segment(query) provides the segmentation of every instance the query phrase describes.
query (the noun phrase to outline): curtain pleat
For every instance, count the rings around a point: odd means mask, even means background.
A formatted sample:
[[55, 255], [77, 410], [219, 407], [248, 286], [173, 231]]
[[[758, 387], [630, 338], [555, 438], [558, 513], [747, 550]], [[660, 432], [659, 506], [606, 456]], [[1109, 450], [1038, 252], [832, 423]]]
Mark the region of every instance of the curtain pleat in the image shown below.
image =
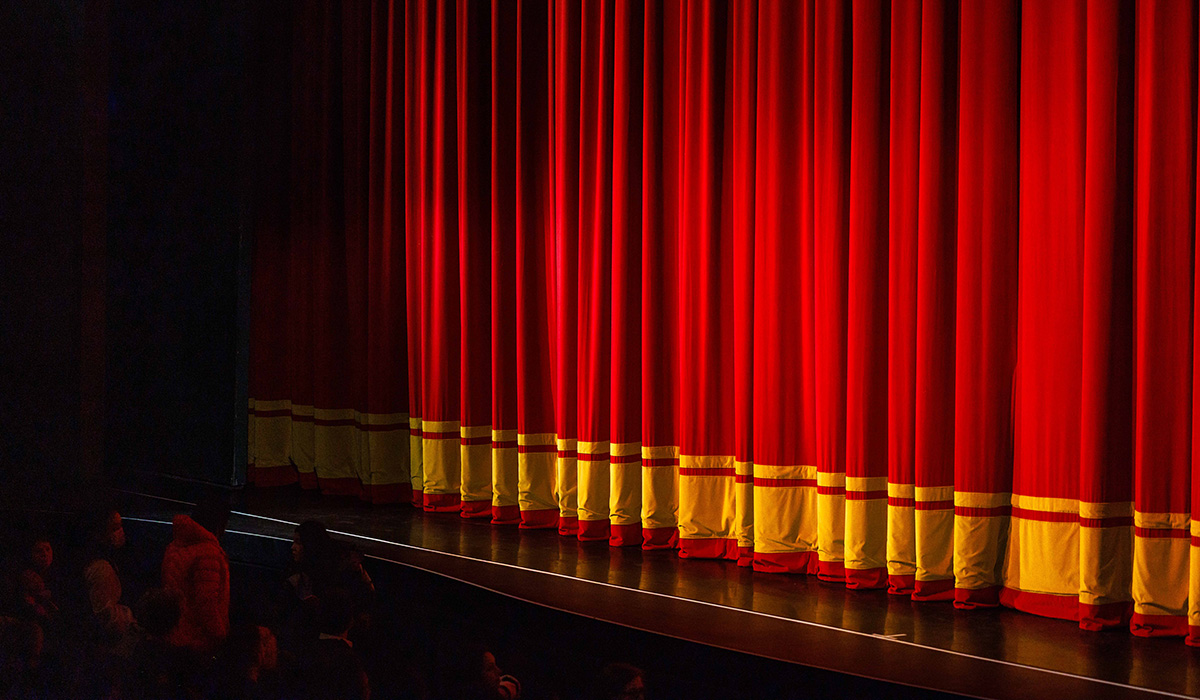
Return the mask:
[[[815, 368], [813, 286], [812, 73], [815, 4], [810, 2], [760, 4], [758, 27], [755, 184], [755, 216], [753, 350], [753, 432], [754, 570], [770, 572], [815, 573], [817, 533], [816, 497]], [[794, 75], [802, 78], [800, 86], [792, 85]]]
[[1082, 349], [1082, 386], [1080, 421], [1079, 619], [1081, 628], [1096, 630], [1125, 625], [1130, 614], [1133, 528], [1132, 509], [1133, 420], [1134, 312], [1134, 236], [1132, 199], [1121, 194], [1132, 191], [1134, 179], [1134, 3], [1129, 0], [1090, 3], [1087, 13], [1087, 83], [1084, 217]]
[[1016, 608], [1072, 618], [1077, 615], [1079, 536], [1079, 472], [1082, 312], [1086, 75], [1086, 15], [1084, 2], [1044, 3], [1026, 2], [1022, 9], [1019, 301], [1018, 320], [1018, 366], [1014, 392], [1015, 440], [1011, 526], [1001, 599]]
[[255, 484], [289, 483], [560, 534], [743, 564], [758, 572], [801, 574], [968, 609], [1001, 604], [1099, 630], [1129, 625], [1134, 634], [1184, 636], [1200, 645], [1200, 524], [1200, 334], [1194, 323], [1199, 144], [1196, 6], [1163, 0], [766, 2], [602, 0], [421, 0], [305, 2], [294, 8], [290, 142], [266, 149], [281, 160], [261, 190], [288, 195], [256, 215], [249, 455]]
[[684, 3], [679, 57], [665, 57], [682, 63], [679, 228], [678, 250], [680, 378], [679, 409], [679, 507], [680, 553], [683, 557], [737, 559], [734, 432], [732, 236], [723, 236], [721, 221], [725, 97], [726, 3]]
[[[490, 319], [491, 397], [492, 523], [511, 524], [522, 522], [519, 505], [518, 398], [516, 345], [512, 340], [516, 322], [516, 233], [517, 217], [516, 176], [516, 104], [513, 99], [517, 85], [516, 73], [503, 67], [517, 64], [519, 56], [519, 18], [516, 13], [503, 11], [505, 0], [492, 0], [490, 19], [491, 64], [490, 69], [490, 172], [491, 176], [490, 275], [491, 282]], [[482, 352], [482, 348], [474, 347], [472, 352]]]
[[1194, 269], [1196, 133], [1196, 5], [1189, 3], [1148, 1], [1137, 3], [1136, 69], [1135, 296], [1135, 393], [1133, 603], [1132, 632], [1142, 637], [1187, 633], [1191, 472], [1192, 310]]
[[578, 299], [578, 370], [575, 377], [562, 377], [577, 386], [578, 398], [566, 408], [577, 411], [579, 540], [610, 540], [610, 436], [612, 279], [613, 99], [614, 4], [610, 2], [586, 3], [583, 8], [581, 46], [580, 147], [578, 182], [580, 208], [576, 288], [565, 293]]
[[460, 460], [462, 516], [471, 518], [492, 516], [492, 485], [491, 354], [483, 350], [491, 348], [491, 166], [491, 27], [489, 7], [481, 3], [459, 0], [457, 7], [456, 97], [458, 132], [458, 260], [460, 391]]
[[596, 274], [611, 274], [610, 297], [606, 300], [608, 316], [600, 312], [597, 322], [598, 342], [607, 346], [611, 387], [596, 386], [608, 402], [609, 450], [609, 543], [614, 546], [642, 545], [642, 521], [642, 351], [641, 346], [642, 276], [642, 181], [644, 11], [637, 0], [615, 0], [613, 12], [613, 84], [611, 92], [611, 250], [607, 268], [600, 267]]
[[963, 4], [960, 16], [957, 247], [955, 337], [954, 551], [955, 605], [962, 608], [997, 605], [1000, 585], [1000, 567], [1008, 530], [1012, 485], [1012, 392], [1017, 353], [1018, 246], [1020, 101], [1020, 5], [1016, 0]]
[[851, 588], [879, 588], [887, 585], [887, 533], [888, 325], [888, 180], [889, 86], [888, 5], [862, 0], [852, 5], [851, 104], [849, 146], [846, 341], [846, 408], [844, 561], [846, 585]]
[[920, 0], [894, 0], [891, 8], [889, 142], [889, 264], [888, 379], [888, 513], [887, 546], [888, 590], [894, 594], [912, 594], [917, 568], [915, 522], [916, 352], [918, 181], [921, 91], [921, 26], [922, 8]]
[[674, 548], [678, 545], [680, 462], [678, 405], [680, 388], [681, 356], [679, 329], [680, 298], [678, 256], [680, 217], [680, 190], [683, 76], [679, 60], [667, 60], [680, 55], [685, 15], [684, 0], [663, 0], [661, 13], [648, 1], [644, 11], [644, 50], [642, 130], [642, 296], [641, 300], [642, 364], [642, 511], [643, 547], [650, 549]]
[[555, 437], [554, 386], [552, 373], [551, 323], [554, 310], [550, 297], [554, 256], [553, 125], [552, 14], [548, 0], [518, 0], [519, 23], [517, 53], [516, 128], [516, 325], [518, 481], [522, 528], [559, 527], [561, 495], [556, 477], [558, 447]]

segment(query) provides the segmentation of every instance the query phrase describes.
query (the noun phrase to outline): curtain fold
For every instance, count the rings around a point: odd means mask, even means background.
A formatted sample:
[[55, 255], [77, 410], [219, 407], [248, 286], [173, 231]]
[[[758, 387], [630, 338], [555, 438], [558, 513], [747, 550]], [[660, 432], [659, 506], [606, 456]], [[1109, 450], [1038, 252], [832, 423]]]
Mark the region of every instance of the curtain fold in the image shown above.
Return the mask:
[[1019, 71], [1021, 10], [1018, 1], [963, 4], [960, 15], [957, 250], [955, 336], [954, 553], [955, 605], [962, 608], [997, 605], [1001, 580], [999, 568], [1006, 541], [1011, 507], [1012, 441], [1012, 395], [1017, 340], [1020, 95]]
[[792, 573], [969, 609], [1000, 604], [1098, 629], [1126, 626], [1136, 635], [1200, 636], [1200, 346], [1194, 322], [1199, 139], [1196, 7], [1166, 0], [754, 2], [503, 0], [304, 1], [295, 10], [290, 142], [263, 152], [284, 154], [266, 191], [290, 195], [256, 217], [249, 456], [255, 484], [289, 483], [527, 528], [556, 528], [561, 535], [734, 562], [764, 573]]
[[[753, 434], [754, 570], [769, 572], [815, 573], [817, 534], [816, 380], [813, 291], [813, 227], [812, 130], [814, 2], [764, 3], [759, 7], [758, 30], [755, 183], [755, 213], [753, 349]], [[801, 77], [799, 86], [792, 83], [793, 76]]]

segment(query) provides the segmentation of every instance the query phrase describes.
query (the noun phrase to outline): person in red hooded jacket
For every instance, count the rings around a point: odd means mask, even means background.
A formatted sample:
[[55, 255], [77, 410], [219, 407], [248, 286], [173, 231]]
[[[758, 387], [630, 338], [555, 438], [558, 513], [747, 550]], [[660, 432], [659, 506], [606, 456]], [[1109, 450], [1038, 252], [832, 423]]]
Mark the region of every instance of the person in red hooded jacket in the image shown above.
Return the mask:
[[228, 500], [217, 496], [201, 499], [192, 515], [177, 515], [173, 521], [173, 538], [164, 555], [162, 567], [162, 583], [164, 588], [177, 590], [182, 594], [181, 619], [170, 640], [173, 645], [211, 653], [226, 636], [229, 628], [229, 600], [230, 590], [228, 557], [218, 542], [230, 515]]

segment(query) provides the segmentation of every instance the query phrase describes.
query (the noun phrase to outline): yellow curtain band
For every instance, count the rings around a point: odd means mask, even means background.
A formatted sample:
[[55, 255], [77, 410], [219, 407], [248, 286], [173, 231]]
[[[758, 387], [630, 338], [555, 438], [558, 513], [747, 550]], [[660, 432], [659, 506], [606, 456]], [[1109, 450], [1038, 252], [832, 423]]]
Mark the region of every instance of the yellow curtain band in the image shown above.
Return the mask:
[[816, 479], [818, 487], [829, 488], [844, 488], [846, 484], [846, 474], [838, 472], [836, 473], [822, 472], [818, 471], [816, 475]]
[[818, 480], [818, 475], [817, 467], [813, 465], [773, 465], [754, 463], [754, 475], [759, 478], [772, 479]]
[[911, 484], [890, 483], [889, 481], [887, 488], [889, 498], [906, 499], [915, 499], [915, 485]]
[[1079, 507], [1080, 518], [1090, 519], [1127, 518], [1133, 516], [1133, 502], [1091, 503], [1080, 500]]
[[968, 508], [985, 508], [990, 509], [1008, 507], [1011, 502], [1011, 494], [1007, 492], [995, 492], [997, 493], [955, 491], [953, 498], [955, 507]]
[[415, 430], [420, 430], [422, 426], [422, 419], [417, 416], [409, 416], [409, 423], [410, 429]]
[[250, 410], [253, 412], [273, 413], [275, 412], [292, 411], [292, 402], [289, 400], [256, 400], [252, 398], [249, 402]]
[[642, 458], [646, 460], [657, 459], [677, 459], [680, 455], [678, 446], [643, 446], [641, 447]]
[[915, 500], [921, 502], [942, 502], [954, 500], [954, 486], [920, 487], [919, 486], [914, 488]]
[[517, 438], [518, 445], [523, 446], [551, 446], [556, 444], [556, 439], [554, 433], [518, 433]]
[[480, 425], [478, 426], [460, 426], [459, 431], [461, 439], [474, 439], [491, 438], [492, 430], [490, 425]]
[[1079, 513], [1079, 501], [1075, 499], [1029, 496], [1013, 493], [1011, 502], [1012, 506], [1025, 510], [1066, 513]]
[[876, 477], [857, 477], [847, 476], [845, 479], [845, 487], [847, 491], [866, 492], [882, 492], [887, 490], [888, 484], [886, 476]]
[[458, 433], [460, 428], [460, 422], [456, 420], [442, 421], [431, 421], [427, 420], [422, 423], [422, 431], [429, 433]]
[[493, 429], [491, 433], [493, 442], [510, 443], [516, 444], [518, 437], [516, 430], [495, 430]]
[[732, 455], [680, 455], [680, 467], [694, 469], [733, 469], [735, 460]]
[[[577, 450], [579, 454], [598, 455], [610, 455], [610, 443], [607, 441], [583, 441], [581, 440], [577, 442]], [[562, 441], [560, 441], [560, 450], [561, 446]]]
[[578, 441], [574, 438], [565, 438], [557, 437], [556, 440], [557, 449], [560, 451], [577, 452]]
[[752, 476], [754, 472], [754, 462], [738, 461], [735, 460], [734, 466], [736, 475], [741, 476]]
[[1190, 528], [1190, 513], [1147, 513], [1134, 510], [1134, 526], [1138, 528], [1155, 529], [1172, 529], [1179, 530]]
[[642, 444], [639, 442], [629, 442], [625, 443], [611, 443], [609, 447], [610, 453], [613, 457], [637, 456], [641, 456], [643, 452]]

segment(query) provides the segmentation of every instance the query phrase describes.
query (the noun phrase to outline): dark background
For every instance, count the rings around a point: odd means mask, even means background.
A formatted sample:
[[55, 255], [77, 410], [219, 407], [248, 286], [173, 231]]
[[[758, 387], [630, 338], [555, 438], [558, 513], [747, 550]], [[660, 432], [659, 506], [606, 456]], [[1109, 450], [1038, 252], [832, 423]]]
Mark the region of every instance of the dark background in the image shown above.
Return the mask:
[[40, 494], [71, 486], [124, 481], [143, 471], [236, 486], [245, 482], [249, 274], [253, 187], [261, 164], [261, 128], [273, 122], [277, 138], [287, 121], [287, 93], [264, 93], [263, 86], [286, 82], [288, 61], [266, 38], [287, 38], [288, 22], [276, 14], [285, 3], [120, 3], [91, 0], [28, 0], [0, 4], [0, 471], [4, 484]]

